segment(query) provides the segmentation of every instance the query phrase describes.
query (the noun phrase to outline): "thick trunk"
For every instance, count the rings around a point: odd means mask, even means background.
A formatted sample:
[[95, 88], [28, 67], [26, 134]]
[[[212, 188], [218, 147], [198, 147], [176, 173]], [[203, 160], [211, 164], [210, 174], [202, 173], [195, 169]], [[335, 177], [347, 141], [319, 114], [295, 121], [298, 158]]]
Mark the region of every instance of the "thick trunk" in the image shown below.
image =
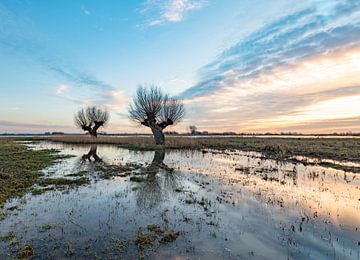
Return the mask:
[[89, 133], [91, 136], [96, 138], [97, 136], [97, 131], [93, 129], [92, 128], [89, 132]]
[[95, 122], [95, 124], [93, 128], [92, 129], [92, 135], [95, 137], [97, 137], [97, 130], [104, 125], [104, 122]]
[[93, 126], [92, 128], [90, 124], [89, 126], [83, 126], [82, 128], [83, 130], [88, 132], [91, 136], [96, 137], [97, 137], [97, 127], [96, 130]]
[[163, 131], [158, 127], [151, 127], [152, 132], [154, 136], [154, 138], [156, 145], [165, 145], [165, 137]]

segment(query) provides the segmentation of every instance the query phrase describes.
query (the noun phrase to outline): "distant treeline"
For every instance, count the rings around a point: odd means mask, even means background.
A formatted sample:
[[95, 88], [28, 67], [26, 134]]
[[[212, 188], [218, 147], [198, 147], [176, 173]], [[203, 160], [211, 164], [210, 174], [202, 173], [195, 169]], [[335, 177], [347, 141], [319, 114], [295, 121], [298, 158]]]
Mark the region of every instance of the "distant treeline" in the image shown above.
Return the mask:
[[[209, 135], [214, 136], [360, 136], [360, 133], [347, 132], [343, 133], [318, 134], [311, 134], [292, 132], [270, 133], [271, 132], [265, 133], [237, 133], [229, 131], [230, 132], [218, 132], [198, 131], [191, 133], [181, 133], [174, 131], [168, 131], [163, 133], [167, 135], [190, 136], [205, 136]], [[30, 133], [0, 133], [0, 136], [39, 136], [62, 135], [86, 135], [84, 134], [75, 133], [53, 132], [47, 132], [43, 133], [38, 133], [34, 134]], [[99, 135], [116, 136], [147, 136], [147, 135], [151, 136], [151, 134], [137, 133], [113, 133], [99, 132]]]

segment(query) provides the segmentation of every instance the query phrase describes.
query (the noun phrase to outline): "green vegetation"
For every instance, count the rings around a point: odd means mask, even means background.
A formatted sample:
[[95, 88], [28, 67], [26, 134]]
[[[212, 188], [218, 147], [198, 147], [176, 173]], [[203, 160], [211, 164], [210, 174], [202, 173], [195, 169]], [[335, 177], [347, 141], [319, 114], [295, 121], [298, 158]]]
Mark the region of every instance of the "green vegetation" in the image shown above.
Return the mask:
[[59, 178], [45, 178], [40, 180], [39, 183], [40, 185], [45, 186], [51, 185], [60, 186], [68, 186], [77, 185], [81, 185], [89, 183], [89, 179], [85, 178], [86, 177], [82, 177], [80, 178], [75, 179]]
[[34, 187], [31, 191], [32, 194], [35, 195], [39, 195], [45, 193], [46, 191], [55, 190], [55, 187], [50, 187], [40, 188]]
[[52, 224], [44, 224], [39, 227], [39, 232], [45, 232], [51, 229], [52, 228], [53, 228]]
[[11, 197], [22, 195], [29, 187], [35, 184], [42, 175], [40, 171], [42, 169], [53, 164], [58, 159], [64, 158], [54, 150], [32, 150], [23, 145], [17, 143], [12, 140], [0, 140], [0, 159], [1, 163], [0, 168], [0, 207], [3, 206], [4, 202]]
[[20, 259], [29, 259], [35, 255], [34, 250], [31, 245], [25, 245], [20, 251], [18, 257]]

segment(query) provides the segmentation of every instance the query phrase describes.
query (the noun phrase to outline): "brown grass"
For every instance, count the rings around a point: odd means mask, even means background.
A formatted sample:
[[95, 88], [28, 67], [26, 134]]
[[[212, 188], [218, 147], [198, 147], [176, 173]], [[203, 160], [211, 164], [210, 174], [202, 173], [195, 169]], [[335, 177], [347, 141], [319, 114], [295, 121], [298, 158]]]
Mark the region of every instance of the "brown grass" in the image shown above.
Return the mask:
[[[242, 137], [201, 137], [195, 138], [180, 136], [167, 136], [165, 148], [170, 149], [184, 149], [197, 150], [208, 149], [231, 150], [254, 151], [261, 152], [268, 156], [277, 158], [284, 157], [288, 157], [294, 155], [300, 155], [318, 158], [322, 158], [353, 161], [360, 161], [360, 138], [331, 138], [327, 139], [323, 138], [274, 138]], [[38, 137], [33, 139], [37, 139], [74, 144], [90, 144], [94, 143], [101, 144], [110, 144], [134, 150], [153, 150], [161, 148], [155, 145], [152, 136], [100, 136], [97, 138], [93, 138], [83, 135]]]

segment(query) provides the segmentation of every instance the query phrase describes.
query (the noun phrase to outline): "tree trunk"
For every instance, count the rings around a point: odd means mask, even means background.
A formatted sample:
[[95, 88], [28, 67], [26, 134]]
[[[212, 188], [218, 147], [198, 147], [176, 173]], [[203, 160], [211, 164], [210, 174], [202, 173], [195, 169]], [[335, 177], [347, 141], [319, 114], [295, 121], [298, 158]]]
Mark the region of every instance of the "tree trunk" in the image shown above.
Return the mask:
[[93, 129], [92, 128], [89, 132], [91, 136], [97, 138], [97, 131]]
[[152, 132], [154, 136], [154, 138], [156, 145], [165, 145], [165, 137], [163, 131], [158, 127], [151, 127]]

